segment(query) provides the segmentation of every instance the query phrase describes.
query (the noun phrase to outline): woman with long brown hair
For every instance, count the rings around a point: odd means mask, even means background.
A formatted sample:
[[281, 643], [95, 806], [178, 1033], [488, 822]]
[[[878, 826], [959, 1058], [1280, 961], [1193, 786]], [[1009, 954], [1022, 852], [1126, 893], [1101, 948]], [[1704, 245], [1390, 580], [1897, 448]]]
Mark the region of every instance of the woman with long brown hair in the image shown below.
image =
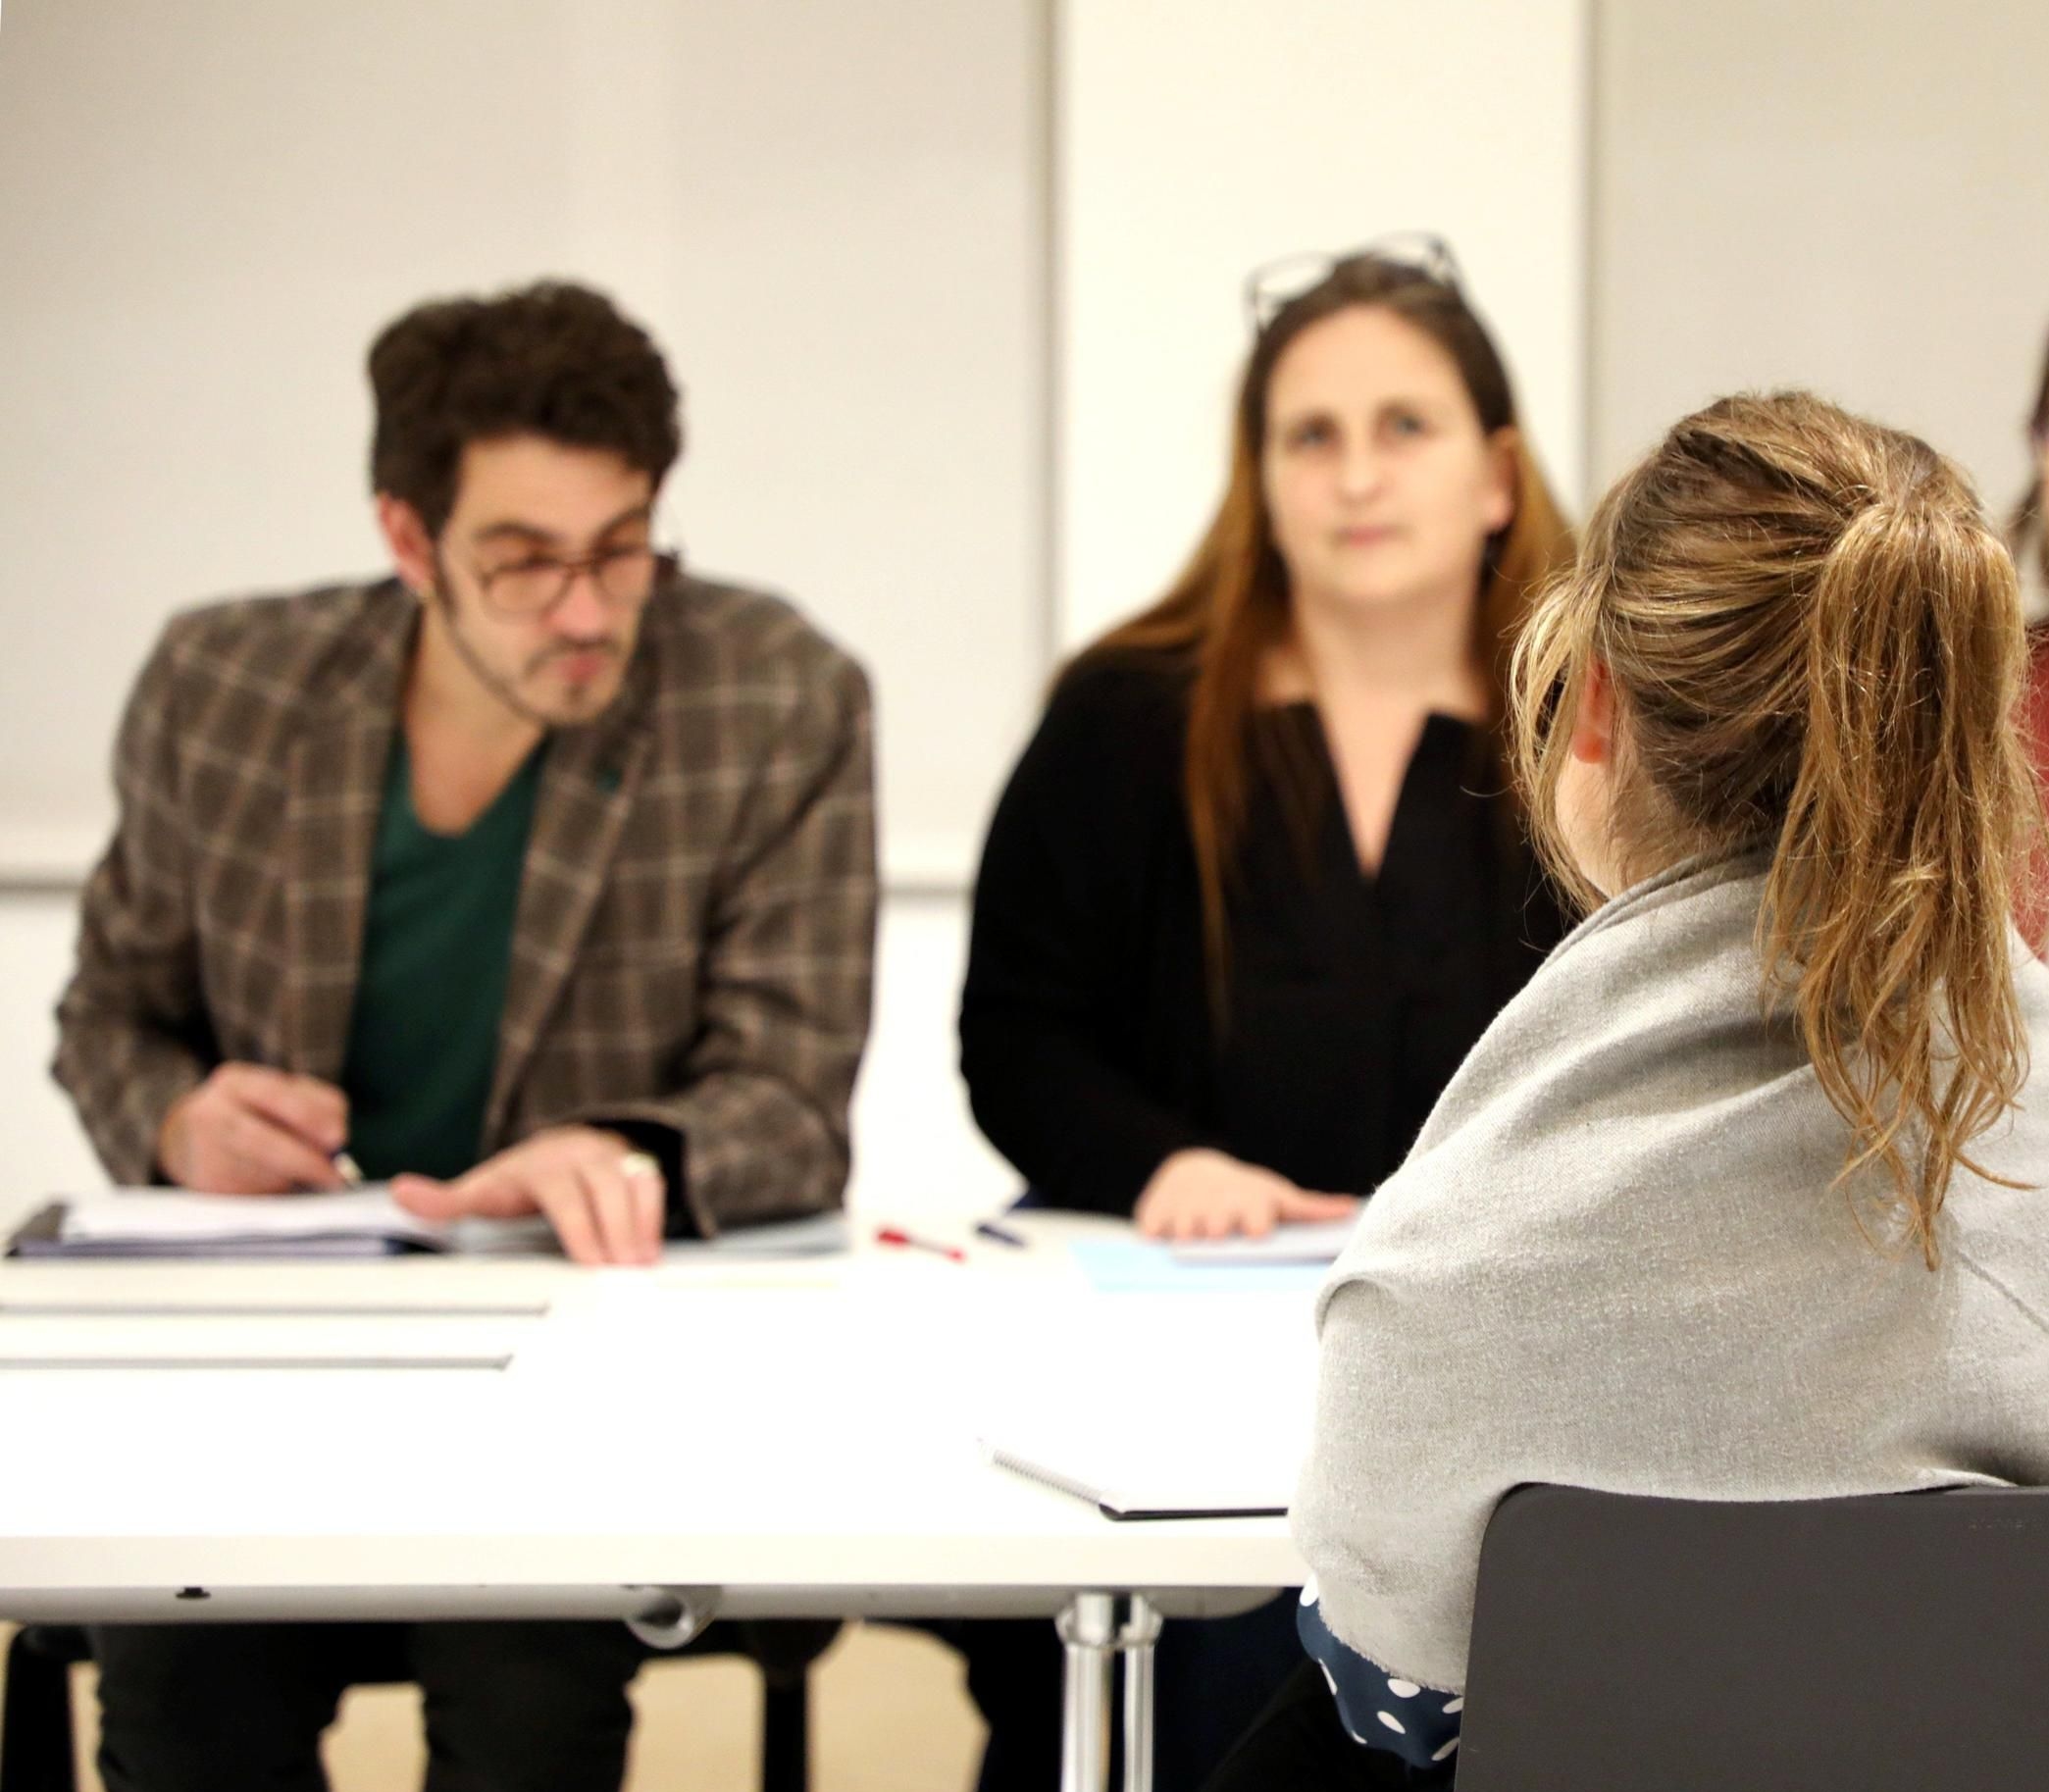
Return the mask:
[[[1569, 537], [1521, 435], [1507, 372], [1439, 243], [1423, 238], [1267, 272], [1251, 284], [1255, 335], [1239, 390], [1225, 496], [1187, 569], [1157, 604], [1082, 652], [1062, 675], [993, 819], [978, 883], [961, 1018], [962, 1065], [978, 1121], [1043, 1203], [1129, 1215], [1155, 1236], [1210, 1236], [1349, 1214], [1401, 1160], [1447, 1079], [1563, 929], [1506, 792], [1500, 742], [1507, 655], [1535, 585], [1569, 557]], [[1157, 1783], [1163, 1792], [1193, 1788], [1289, 1666], [1293, 1626], [1283, 1606], [1213, 1624], [1170, 1624], [1160, 1650]], [[975, 1629], [969, 1681], [992, 1722], [983, 1789], [1052, 1781], [1059, 1657], [1041, 1625], [999, 1650], [997, 1627]]]
[[1961, 473], [1922, 442], [1796, 393], [1724, 400], [1683, 421], [1598, 507], [1577, 573], [1547, 594], [1518, 648], [1513, 683], [1515, 762], [1545, 858], [1591, 911], [1474, 1049], [1404, 1165], [1377, 1194], [1320, 1300], [1321, 1372], [1314, 1443], [1292, 1517], [1312, 1571], [1300, 1627], [1314, 1657], [1214, 1782], [1216, 1788], [1414, 1785], [1455, 1758], [1480, 1538], [1496, 1502], [1522, 1481], [1717, 1501], [1790, 1499], [2049, 1478], [2048, 1100], [2049, 976], [2012, 928], [2013, 883], [2041, 831], [2041, 806], [2014, 726], [2024, 645], [2014, 563]]

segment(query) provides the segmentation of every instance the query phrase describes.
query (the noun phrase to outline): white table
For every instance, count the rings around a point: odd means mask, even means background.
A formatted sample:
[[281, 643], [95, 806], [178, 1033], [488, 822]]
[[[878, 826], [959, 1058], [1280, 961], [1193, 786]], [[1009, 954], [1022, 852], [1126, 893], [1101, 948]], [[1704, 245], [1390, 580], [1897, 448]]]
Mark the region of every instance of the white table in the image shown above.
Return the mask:
[[[974, 1439], [992, 1415], [1051, 1398], [1109, 1413], [1142, 1400], [1225, 1427], [1235, 1405], [1307, 1398], [1308, 1294], [1097, 1294], [1067, 1257], [1066, 1243], [1108, 1222], [1037, 1214], [1017, 1218], [1030, 1250], [973, 1244], [967, 1267], [920, 1252], [862, 1249], [836, 1258], [740, 1261], [675, 1254], [657, 1270], [582, 1272], [555, 1260], [399, 1259], [367, 1264], [0, 1264], [0, 1428], [13, 1469], [0, 1479], [0, 1614], [71, 1621], [621, 1614], [683, 1637], [717, 1613], [732, 1616], [1057, 1615], [1069, 1647], [1064, 1787], [1102, 1786], [1110, 1658], [1127, 1650], [1127, 1787], [1150, 1783], [1151, 1648], [1158, 1616], [1237, 1612], [1305, 1575], [1280, 1518], [1114, 1523], [1081, 1503], [986, 1464]], [[443, 1367], [366, 1366], [374, 1358], [443, 1362]]]

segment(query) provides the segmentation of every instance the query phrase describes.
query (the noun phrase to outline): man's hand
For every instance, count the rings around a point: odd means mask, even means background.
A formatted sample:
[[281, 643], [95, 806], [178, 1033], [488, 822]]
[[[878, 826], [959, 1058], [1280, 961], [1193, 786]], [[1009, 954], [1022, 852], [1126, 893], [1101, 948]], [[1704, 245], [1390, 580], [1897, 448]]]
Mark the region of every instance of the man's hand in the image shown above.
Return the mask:
[[1198, 1149], [1175, 1152], [1159, 1166], [1141, 1195], [1134, 1214], [1141, 1231], [1149, 1237], [1179, 1239], [1223, 1237], [1238, 1233], [1260, 1238], [1281, 1222], [1341, 1220], [1357, 1212], [1357, 1197], [1304, 1192], [1275, 1172], [1245, 1163], [1219, 1152]]
[[647, 1264], [659, 1258], [666, 1187], [658, 1165], [616, 1134], [577, 1124], [543, 1130], [449, 1183], [415, 1175], [400, 1175], [391, 1182], [392, 1195], [404, 1207], [426, 1218], [444, 1220], [465, 1216], [513, 1217], [538, 1212], [546, 1216], [570, 1258], [584, 1264]]
[[316, 1079], [244, 1062], [228, 1062], [216, 1068], [206, 1081], [172, 1104], [160, 1127], [155, 1157], [170, 1181], [189, 1189], [221, 1194], [269, 1195], [299, 1189], [332, 1190], [344, 1185], [330, 1155], [346, 1144], [347, 1101], [339, 1089]]

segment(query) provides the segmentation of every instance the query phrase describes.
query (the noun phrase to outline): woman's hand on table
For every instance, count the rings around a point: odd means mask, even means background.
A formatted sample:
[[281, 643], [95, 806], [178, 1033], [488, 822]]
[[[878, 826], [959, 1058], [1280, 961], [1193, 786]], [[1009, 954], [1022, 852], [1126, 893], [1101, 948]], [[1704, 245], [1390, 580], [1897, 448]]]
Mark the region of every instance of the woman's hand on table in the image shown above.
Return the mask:
[[1141, 1194], [1133, 1217], [1147, 1237], [1178, 1240], [1268, 1235], [1279, 1223], [1339, 1221], [1357, 1214], [1359, 1198], [1304, 1191], [1276, 1172], [1249, 1164], [1207, 1148], [1177, 1152], [1162, 1162]]

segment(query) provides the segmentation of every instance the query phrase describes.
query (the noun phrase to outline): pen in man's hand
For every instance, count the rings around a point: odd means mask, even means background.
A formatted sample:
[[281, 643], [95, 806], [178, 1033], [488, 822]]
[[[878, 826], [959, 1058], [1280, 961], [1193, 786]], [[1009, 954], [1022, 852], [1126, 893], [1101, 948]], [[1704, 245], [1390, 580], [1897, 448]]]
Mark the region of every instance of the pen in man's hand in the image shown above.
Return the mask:
[[364, 1185], [365, 1177], [359, 1165], [345, 1148], [338, 1148], [330, 1154], [331, 1160], [346, 1188], [359, 1188]]

